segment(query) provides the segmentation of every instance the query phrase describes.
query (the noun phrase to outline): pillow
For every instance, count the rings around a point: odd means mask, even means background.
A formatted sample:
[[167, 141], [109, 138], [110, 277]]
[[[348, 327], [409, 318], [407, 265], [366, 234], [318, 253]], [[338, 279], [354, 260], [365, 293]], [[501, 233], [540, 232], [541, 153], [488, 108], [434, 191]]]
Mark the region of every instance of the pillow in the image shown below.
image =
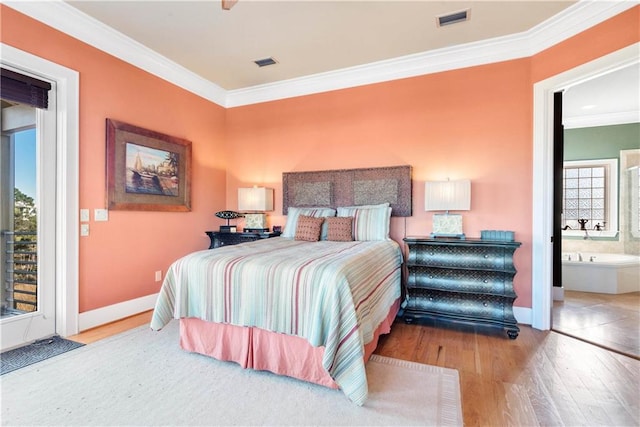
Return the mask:
[[[308, 208], [289, 207], [288, 212], [287, 219], [284, 230], [280, 237], [290, 238], [293, 239], [296, 233], [298, 217], [302, 215], [314, 217], [332, 217], [336, 215], [336, 210], [331, 208], [310, 207]], [[324, 241], [326, 238], [326, 223], [323, 227], [321, 237]]]
[[327, 232], [327, 240], [332, 241], [353, 241], [353, 234], [352, 230], [353, 224], [353, 217], [327, 217], [326, 222], [328, 231]]
[[391, 212], [391, 208], [386, 204], [375, 206], [362, 206], [340, 207], [337, 210], [337, 217], [353, 217], [353, 239], [359, 241], [389, 240], [389, 225]]
[[321, 231], [322, 225], [325, 219], [322, 217], [315, 217], [300, 215], [297, 222], [296, 231], [294, 238], [295, 240], [310, 241], [314, 242], [319, 240]]

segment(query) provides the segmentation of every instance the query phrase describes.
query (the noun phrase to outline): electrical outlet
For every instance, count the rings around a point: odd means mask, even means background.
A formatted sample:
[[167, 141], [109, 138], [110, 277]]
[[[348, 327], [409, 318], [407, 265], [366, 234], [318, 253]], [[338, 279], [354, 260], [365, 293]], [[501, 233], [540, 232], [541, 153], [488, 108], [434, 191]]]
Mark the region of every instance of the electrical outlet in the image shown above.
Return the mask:
[[83, 236], [89, 236], [89, 224], [81, 224], [80, 229], [80, 235]]
[[155, 274], [155, 281], [157, 282], [162, 280], [162, 271], [156, 271]]
[[94, 212], [94, 220], [97, 221], [108, 221], [108, 210], [106, 209], [95, 209]]
[[80, 221], [83, 222], [89, 222], [90, 220], [89, 209], [80, 209]]

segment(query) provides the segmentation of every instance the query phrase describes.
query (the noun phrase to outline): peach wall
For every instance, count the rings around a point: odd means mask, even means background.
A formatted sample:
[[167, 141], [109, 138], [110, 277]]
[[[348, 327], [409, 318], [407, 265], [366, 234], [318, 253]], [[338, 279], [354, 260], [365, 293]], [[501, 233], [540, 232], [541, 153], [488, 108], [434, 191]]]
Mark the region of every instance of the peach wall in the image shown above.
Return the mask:
[[[225, 206], [224, 109], [208, 101], [25, 16], [2, 4], [2, 42], [78, 71], [80, 76], [79, 144], [80, 158], [80, 207], [91, 209], [90, 236], [80, 238], [79, 283], [80, 313], [159, 292], [160, 282], [154, 282], [154, 272], [161, 269], [163, 273], [175, 259], [194, 250], [208, 248], [209, 240], [203, 232], [213, 226], [212, 214]], [[93, 222], [93, 208], [105, 208], [105, 118], [115, 119], [191, 141], [193, 154], [192, 181], [192, 211], [186, 213], [109, 211], [109, 222]]]
[[467, 178], [472, 179], [472, 204], [470, 212], [462, 213], [467, 236], [478, 236], [482, 229], [512, 229], [523, 246], [516, 252], [515, 261], [518, 271], [514, 284], [518, 296], [515, 305], [531, 308], [532, 238], [532, 103], [533, 83], [594, 59], [638, 41], [639, 7], [635, 7], [533, 57], [314, 95], [230, 109], [227, 115], [230, 166], [227, 179], [228, 208], [236, 207], [235, 189], [239, 186], [258, 184], [276, 188], [276, 210], [270, 217], [272, 224], [284, 224], [286, 218], [282, 216], [281, 172], [409, 164], [413, 166], [413, 217], [392, 220], [392, 237], [399, 241], [405, 235], [424, 235], [430, 231], [432, 214], [423, 210], [425, 180]]
[[262, 184], [276, 188], [276, 210], [270, 217], [272, 224], [285, 224], [282, 215], [281, 172], [397, 165], [411, 165], [413, 169], [413, 216], [405, 219], [397, 218], [392, 220], [392, 236], [400, 242], [404, 235], [425, 235], [431, 231], [432, 212], [424, 212], [424, 181], [429, 180], [468, 178], [472, 180], [472, 211], [463, 213], [465, 233], [469, 236], [479, 236], [481, 229], [499, 229], [516, 230], [517, 238], [524, 243], [515, 256], [518, 273], [515, 285], [520, 294], [519, 305], [530, 305], [532, 188], [531, 183], [531, 134], [532, 100], [529, 59], [524, 59], [412, 78], [309, 96], [230, 109], [227, 114], [227, 133], [229, 144], [228, 199], [230, 207], [235, 206], [235, 188], [241, 185]]

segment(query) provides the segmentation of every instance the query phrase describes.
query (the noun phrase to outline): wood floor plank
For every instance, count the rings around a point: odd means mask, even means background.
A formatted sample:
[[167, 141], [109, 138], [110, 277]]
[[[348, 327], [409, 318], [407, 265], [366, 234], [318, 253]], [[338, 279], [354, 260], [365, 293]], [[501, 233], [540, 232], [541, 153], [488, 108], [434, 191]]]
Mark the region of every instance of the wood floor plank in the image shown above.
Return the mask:
[[505, 402], [503, 413], [503, 417], [506, 421], [505, 425], [514, 426], [540, 426], [533, 406], [526, 389], [525, 385], [509, 383], [503, 383], [504, 388]]

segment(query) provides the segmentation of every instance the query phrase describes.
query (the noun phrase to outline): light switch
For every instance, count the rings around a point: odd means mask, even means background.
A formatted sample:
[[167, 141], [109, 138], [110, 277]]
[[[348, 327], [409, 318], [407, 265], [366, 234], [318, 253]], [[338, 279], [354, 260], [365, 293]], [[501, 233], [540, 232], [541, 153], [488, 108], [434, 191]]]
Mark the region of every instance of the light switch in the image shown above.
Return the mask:
[[80, 229], [80, 235], [83, 236], [89, 236], [89, 224], [81, 224]]
[[94, 220], [97, 221], [108, 221], [108, 210], [106, 209], [95, 209], [94, 212]]
[[80, 221], [83, 222], [89, 222], [90, 220], [89, 209], [80, 209]]

